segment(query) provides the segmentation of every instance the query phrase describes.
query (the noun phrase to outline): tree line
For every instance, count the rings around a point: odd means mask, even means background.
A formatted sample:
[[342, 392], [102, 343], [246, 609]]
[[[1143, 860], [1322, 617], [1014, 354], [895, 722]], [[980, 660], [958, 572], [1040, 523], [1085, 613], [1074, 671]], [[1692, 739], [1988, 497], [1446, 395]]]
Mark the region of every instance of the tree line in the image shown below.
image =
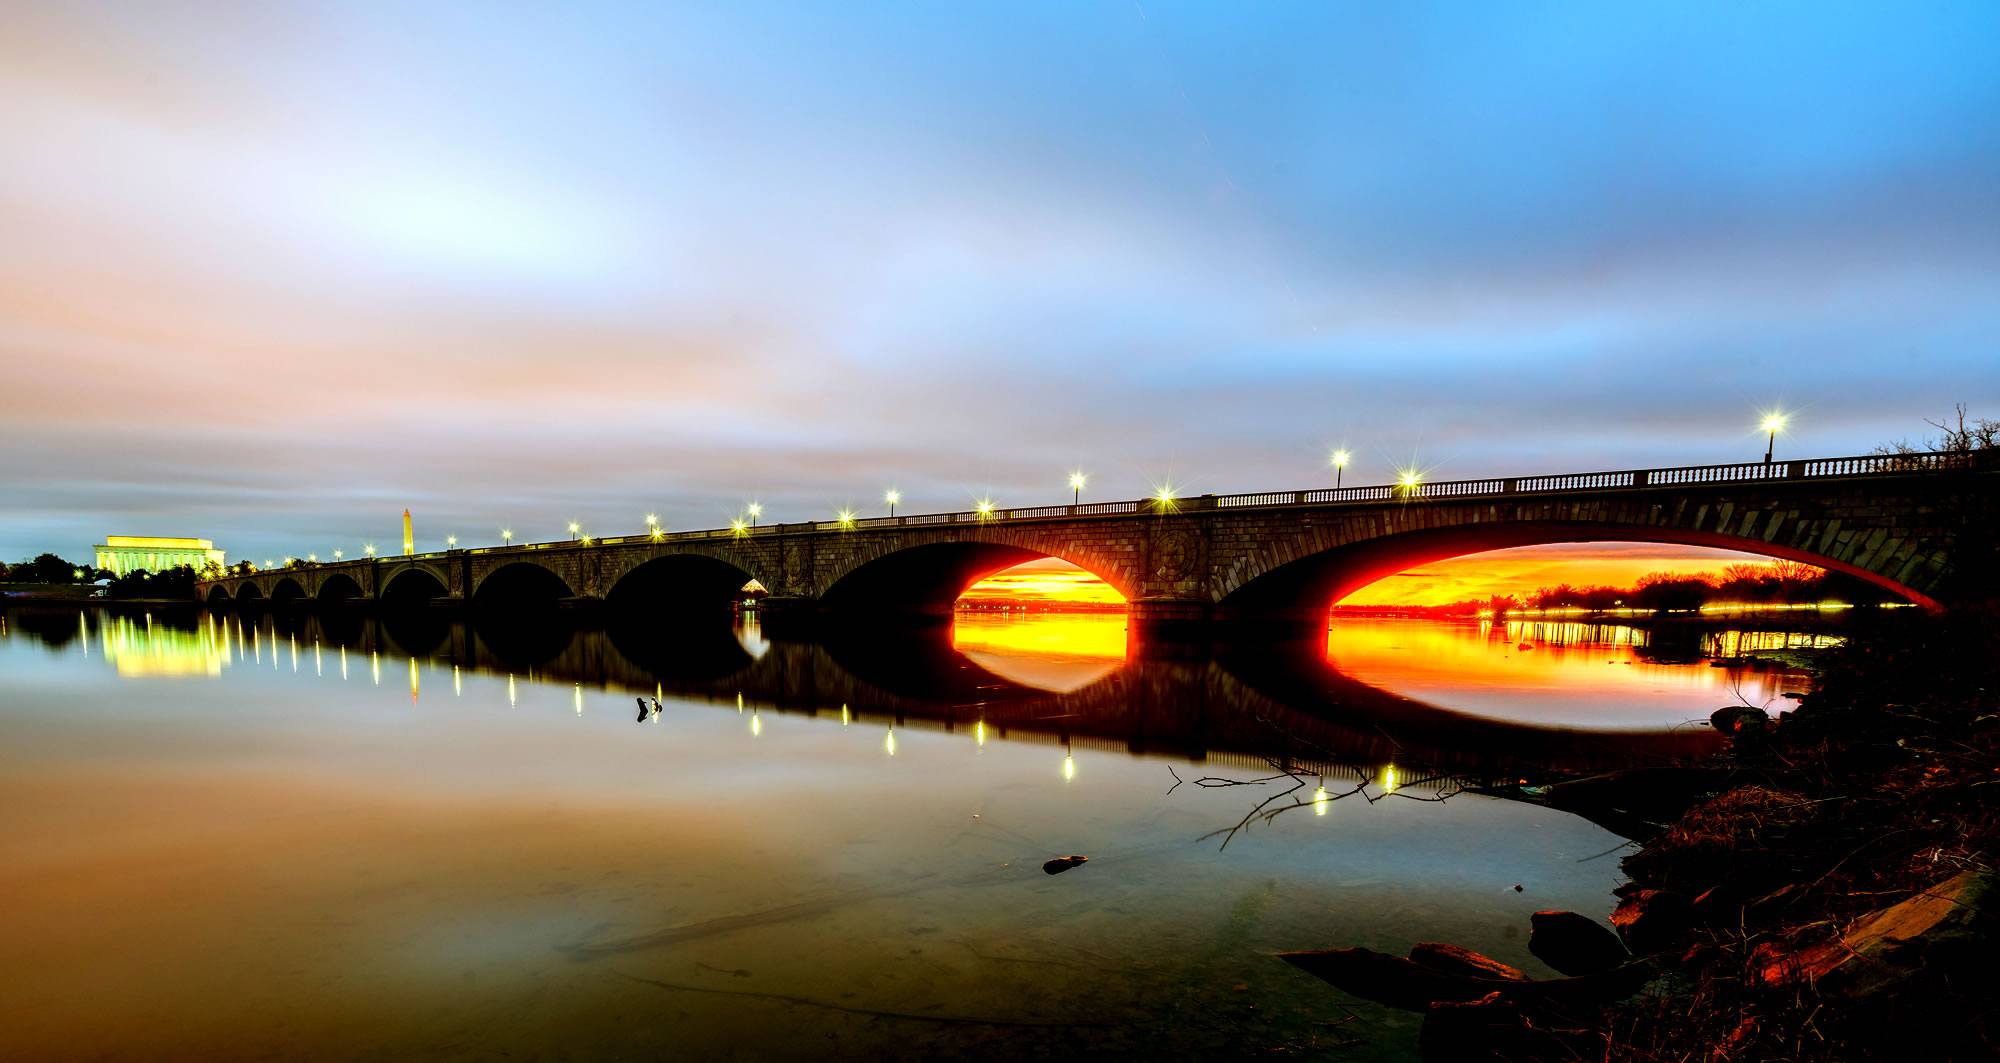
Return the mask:
[[74, 585], [108, 580], [105, 596], [116, 599], [198, 599], [197, 580], [216, 577], [223, 575], [222, 567], [212, 561], [199, 571], [192, 566], [178, 566], [155, 572], [135, 570], [122, 575], [88, 564], [72, 563], [52, 553], [43, 553], [32, 559], [26, 559], [13, 565], [0, 564], [0, 583]]

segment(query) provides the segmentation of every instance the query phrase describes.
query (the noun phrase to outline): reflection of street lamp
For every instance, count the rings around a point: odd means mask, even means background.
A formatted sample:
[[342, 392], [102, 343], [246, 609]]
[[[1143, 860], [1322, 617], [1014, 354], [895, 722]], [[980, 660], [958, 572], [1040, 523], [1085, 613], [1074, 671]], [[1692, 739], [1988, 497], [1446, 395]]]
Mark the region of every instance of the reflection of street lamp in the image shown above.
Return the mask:
[[752, 519], [751, 526], [754, 530], [757, 524], [757, 519], [761, 513], [761, 504], [753, 502], [746, 508]]
[[1348, 462], [1349, 453], [1343, 450], [1334, 453], [1330, 462], [1336, 469], [1336, 489], [1340, 488], [1344, 471], [1344, 465]]
[[896, 504], [900, 501], [900, 493], [895, 490], [891, 490], [886, 493], [885, 498], [888, 504], [889, 510], [889, 516], [893, 518]]
[[1080, 491], [1087, 481], [1086, 476], [1080, 472], [1075, 472], [1069, 478], [1069, 484], [1073, 489], [1073, 504], [1080, 504]]
[[1769, 433], [1767, 440], [1767, 451], [1763, 461], [1767, 464], [1772, 463], [1775, 438], [1775, 433], [1784, 425], [1785, 417], [1781, 414], [1773, 413], [1765, 418], [1762, 427], [1766, 428]]

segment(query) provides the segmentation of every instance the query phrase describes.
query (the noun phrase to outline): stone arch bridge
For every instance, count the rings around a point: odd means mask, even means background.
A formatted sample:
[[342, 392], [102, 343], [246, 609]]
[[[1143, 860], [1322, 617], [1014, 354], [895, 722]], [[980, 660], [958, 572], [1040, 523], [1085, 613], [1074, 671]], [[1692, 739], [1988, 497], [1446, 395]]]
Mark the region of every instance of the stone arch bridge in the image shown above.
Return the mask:
[[1721, 547], [1809, 563], [1870, 582], [1926, 607], [1994, 594], [1989, 527], [2000, 514], [2000, 463], [1981, 453], [1888, 455], [1115, 502], [773, 525], [467, 549], [302, 566], [206, 581], [200, 589], [210, 604], [248, 600], [611, 604], [658, 612], [721, 606], [753, 578], [770, 591], [767, 609], [947, 615], [964, 589], [991, 573], [1040, 557], [1058, 557], [1093, 573], [1128, 599], [1137, 626], [1226, 621], [1320, 624], [1330, 603], [1372, 581], [1422, 563], [1493, 549], [1563, 542], [1636, 541]]

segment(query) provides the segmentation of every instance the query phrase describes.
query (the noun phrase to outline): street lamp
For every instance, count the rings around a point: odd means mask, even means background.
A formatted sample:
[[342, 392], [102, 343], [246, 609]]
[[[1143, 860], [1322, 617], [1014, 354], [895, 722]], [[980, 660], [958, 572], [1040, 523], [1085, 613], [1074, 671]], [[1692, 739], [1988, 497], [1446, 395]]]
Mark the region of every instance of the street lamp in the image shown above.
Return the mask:
[[501, 532], [503, 539], [503, 546], [511, 546], [511, 529], [503, 529]]
[[994, 508], [993, 502], [988, 499], [980, 499], [977, 504], [977, 511], [982, 521], [990, 518]]
[[573, 538], [580, 538], [579, 531], [579, 524], [575, 522], [568, 523], [568, 529]]
[[1069, 483], [1073, 490], [1073, 504], [1080, 504], [1080, 491], [1087, 481], [1086, 476], [1080, 472], [1070, 474]]
[[372, 558], [375, 554], [375, 548], [372, 544], [368, 544], [364, 548], [366, 555]]
[[447, 536], [447, 543], [448, 549], [455, 549], [456, 544], [456, 540], [455, 536]]
[[753, 502], [746, 508], [751, 518], [751, 526], [754, 530], [757, 524], [757, 519], [761, 513], [761, 504]]
[[1342, 450], [1334, 453], [1330, 462], [1336, 469], [1336, 489], [1340, 488], [1344, 471], [1344, 466], [1349, 458], [1348, 452]]
[[1768, 464], [1772, 462], [1776, 431], [1782, 427], [1785, 421], [1785, 416], [1774, 412], [1765, 418], [1762, 425], [1769, 433], [1767, 440], [1767, 452], [1764, 458], [1764, 463]]
[[889, 509], [889, 516], [893, 518], [896, 504], [900, 501], [900, 495], [899, 491], [893, 490], [889, 490], [885, 496]]
[[316, 554], [308, 554], [308, 560], [315, 563], [317, 562]]
[[337, 549], [332, 553], [336, 560], [339, 561], [344, 557], [344, 551]]
[[848, 509], [842, 509], [837, 512], [838, 523], [844, 528], [851, 529], [854, 523], [854, 513]]

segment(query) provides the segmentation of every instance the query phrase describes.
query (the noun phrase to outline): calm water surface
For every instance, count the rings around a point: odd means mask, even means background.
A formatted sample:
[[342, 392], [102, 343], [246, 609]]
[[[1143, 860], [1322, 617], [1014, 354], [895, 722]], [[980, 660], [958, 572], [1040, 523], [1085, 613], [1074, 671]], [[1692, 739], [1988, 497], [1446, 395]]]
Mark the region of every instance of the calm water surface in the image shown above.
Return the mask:
[[[1359, 1003], [1269, 957], [1276, 950], [1359, 945], [1400, 953], [1419, 940], [1455, 941], [1548, 977], [1526, 950], [1526, 915], [1545, 908], [1608, 912], [1620, 839], [1582, 820], [1520, 803], [1450, 792], [1428, 765], [1492, 778], [1545, 762], [1607, 767], [1711, 742], [1687, 722], [1739, 697], [1760, 704], [1803, 680], [1782, 670], [1667, 663], [1629, 629], [1342, 621], [1323, 645], [1230, 652], [1128, 648], [1122, 617], [969, 618], [932, 633], [844, 632], [791, 641], [749, 627], [591, 632], [411, 620], [10, 610], [0, 637], [0, 1018], [13, 1059], [566, 1059], [1061, 1058], [1083, 1051], [1213, 1060], [1319, 1039], [1326, 1059], [1413, 1059], [1417, 1016]], [[1276, 803], [1298, 807], [1220, 842], [1260, 801], [1291, 786], [1175, 787], [1176, 779], [1268, 777], [1267, 754], [1325, 772]], [[1074, 852], [1089, 863], [1051, 877], [1042, 862]], [[635, 695], [663, 705], [640, 719]]]

